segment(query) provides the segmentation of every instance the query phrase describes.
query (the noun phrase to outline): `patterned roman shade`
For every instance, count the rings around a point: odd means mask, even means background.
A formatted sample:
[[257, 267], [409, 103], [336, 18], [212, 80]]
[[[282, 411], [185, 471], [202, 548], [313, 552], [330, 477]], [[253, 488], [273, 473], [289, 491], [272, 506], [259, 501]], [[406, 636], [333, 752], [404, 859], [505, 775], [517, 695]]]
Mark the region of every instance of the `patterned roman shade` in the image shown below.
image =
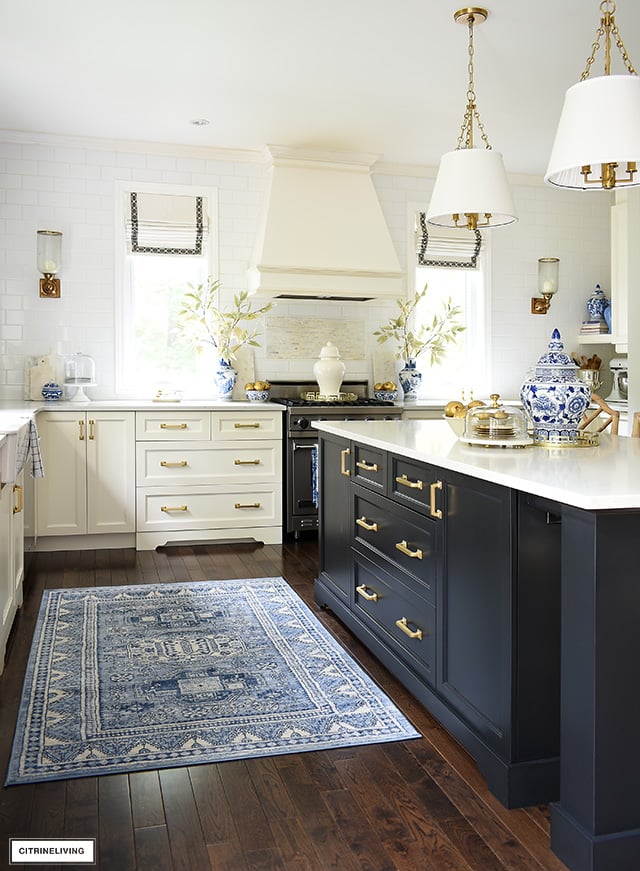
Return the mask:
[[200, 256], [205, 252], [208, 231], [207, 206], [207, 198], [201, 197], [131, 192], [125, 217], [126, 229], [127, 251], [132, 254], [155, 254]]
[[482, 237], [479, 230], [472, 231], [465, 229], [452, 229], [427, 225], [425, 212], [418, 212], [417, 216], [416, 237], [417, 246], [416, 250], [418, 266], [432, 266], [436, 267], [473, 269], [478, 267], [478, 261], [482, 243]]

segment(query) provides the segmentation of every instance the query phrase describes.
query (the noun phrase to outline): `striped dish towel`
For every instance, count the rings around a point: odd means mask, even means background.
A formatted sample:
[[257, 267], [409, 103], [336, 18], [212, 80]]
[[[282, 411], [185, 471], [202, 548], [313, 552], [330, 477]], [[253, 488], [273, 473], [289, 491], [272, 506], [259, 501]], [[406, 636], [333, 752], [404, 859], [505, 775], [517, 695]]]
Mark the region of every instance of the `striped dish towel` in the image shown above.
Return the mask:
[[39, 478], [44, 477], [44, 468], [40, 450], [38, 430], [34, 419], [32, 418], [29, 423], [29, 430], [28, 449], [31, 453], [31, 475], [35, 478]]

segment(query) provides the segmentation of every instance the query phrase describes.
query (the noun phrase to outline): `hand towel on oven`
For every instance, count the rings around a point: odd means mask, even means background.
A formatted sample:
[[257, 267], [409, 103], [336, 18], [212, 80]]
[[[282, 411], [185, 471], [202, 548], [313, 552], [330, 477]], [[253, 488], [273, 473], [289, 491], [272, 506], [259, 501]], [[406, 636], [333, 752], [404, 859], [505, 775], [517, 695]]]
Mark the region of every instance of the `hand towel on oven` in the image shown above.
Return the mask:
[[314, 507], [318, 508], [318, 444], [313, 444], [311, 451], [311, 472], [312, 498]]

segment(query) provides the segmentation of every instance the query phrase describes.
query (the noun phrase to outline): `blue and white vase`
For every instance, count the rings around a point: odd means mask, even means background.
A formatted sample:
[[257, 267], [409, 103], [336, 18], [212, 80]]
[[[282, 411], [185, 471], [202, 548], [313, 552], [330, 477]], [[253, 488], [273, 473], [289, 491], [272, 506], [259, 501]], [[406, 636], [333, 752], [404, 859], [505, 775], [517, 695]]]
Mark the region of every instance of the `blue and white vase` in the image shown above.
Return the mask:
[[399, 372], [399, 379], [404, 395], [404, 401], [416, 401], [422, 380], [422, 373], [416, 367], [416, 359], [410, 359], [405, 362], [403, 367]]
[[578, 442], [578, 425], [591, 400], [591, 388], [577, 376], [578, 367], [565, 352], [559, 331], [554, 329], [548, 351], [539, 358], [535, 370], [535, 374], [524, 382], [521, 389], [520, 398], [532, 426], [534, 444], [545, 445], [562, 445], [575, 446]]
[[602, 290], [599, 284], [597, 284], [593, 292], [587, 301], [587, 307], [590, 320], [595, 321], [605, 320], [604, 314], [610, 303], [608, 299]]
[[61, 387], [56, 382], [46, 382], [41, 391], [43, 398], [47, 401], [56, 401], [61, 399], [63, 392]]
[[219, 400], [231, 400], [234, 388], [237, 378], [237, 372], [230, 363], [224, 360], [220, 359], [214, 372], [213, 377]]

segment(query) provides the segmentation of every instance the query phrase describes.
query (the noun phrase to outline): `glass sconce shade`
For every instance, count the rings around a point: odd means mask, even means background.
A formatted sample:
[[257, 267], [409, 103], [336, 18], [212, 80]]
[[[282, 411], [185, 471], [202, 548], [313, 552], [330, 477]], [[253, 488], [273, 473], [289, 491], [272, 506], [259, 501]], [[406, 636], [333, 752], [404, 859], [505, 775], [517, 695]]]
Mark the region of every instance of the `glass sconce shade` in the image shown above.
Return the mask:
[[443, 154], [427, 214], [427, 221], [440, 226], [451, 227], [469, 227], [468, 216], [475, 215], [478, 227], [495, 227], [515, 222], [517, 218], [501, 154], [491, 149], [481, 148], [463, 148]]
[[558, 289], [559, 265], [559, 258], [540, 258], [538, 261], [538, 290], [541, 295], [552, 295], [556, 293]]
[[[632, 75], [605, 75], [581, 81], [568, 88], [545, 178], [545, 182], [561, 187], [586, 190], [610, 189], [615, 186], [640, 186], [640, 173], [635, 171], [635, 164], [640, 162], [640, 77]], [[613, 171], [607, 170], [613, 164]], [[618, 176], [616, 180], [616, 164]]]
[[61, 264], [61, 251], [62, 233], [58, 231], [42, 230], [37, 230], [37, 269], [43, 274], [53, 275], [59, 271]]

